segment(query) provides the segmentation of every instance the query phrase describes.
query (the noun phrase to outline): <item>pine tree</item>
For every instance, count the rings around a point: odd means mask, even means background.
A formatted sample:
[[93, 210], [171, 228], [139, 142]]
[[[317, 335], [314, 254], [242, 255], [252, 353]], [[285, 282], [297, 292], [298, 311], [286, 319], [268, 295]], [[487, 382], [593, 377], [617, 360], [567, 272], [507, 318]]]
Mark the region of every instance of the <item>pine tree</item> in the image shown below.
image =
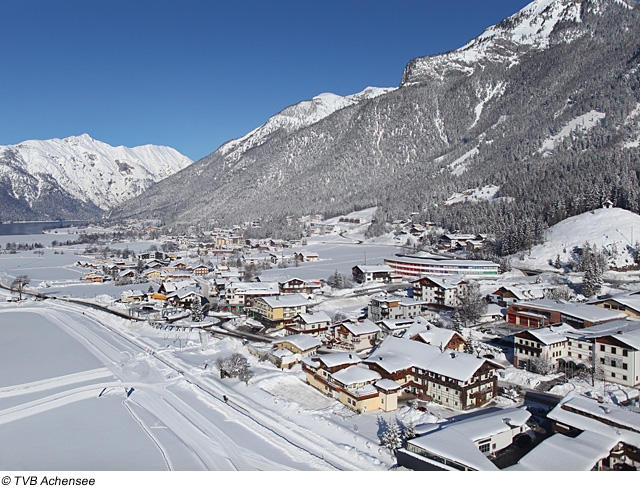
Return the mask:
[[402, 447], [402, 437], [400, 429], [396, 421], [392, 421], [392, 422], [388, 424], [386, 430], [381, 436], [380, 440], [382, 446], [388, 448], [392, 453], [398, 448]]

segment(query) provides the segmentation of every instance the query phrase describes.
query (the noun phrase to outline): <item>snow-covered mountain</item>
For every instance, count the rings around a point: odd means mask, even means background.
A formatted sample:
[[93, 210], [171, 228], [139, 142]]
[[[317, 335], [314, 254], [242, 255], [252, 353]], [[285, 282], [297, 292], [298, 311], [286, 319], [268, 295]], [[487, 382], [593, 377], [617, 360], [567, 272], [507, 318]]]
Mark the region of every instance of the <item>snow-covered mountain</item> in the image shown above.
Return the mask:
[[[497, 63], [509, 67], [518, 64], [523, 54], [530, 50], [544, 50], [554, 43], [569, 43], [587, 34], [589, 30], [580, 28], [584, 9], [594, 13], [600, 13], [608, 8], [612, 2], [608, 0], [598, 0], [584, 3], [573, 0], [535, 0], [520, 11], [497, 24], [486, 29], [482, 34], [459, 49], [439, 55], [417, 58], [411, 61], [405, 69], [402, 80], [402, 84], [420, 83], [429, 80], [440, 80], [456, 74], [469, 75], [478, 69], [484, 69], [488, 63]], [[631, 5], [624, 0], [613, 0], [614, 4], [619, 4], [631, 9]]]
[[348, 106], [391, 92], [397, 88], [387, 88], [367, 87], [364, 91], [348, 96], [342, 96], [331, 93], [323, 93], [309, 100], [303, 101], [288, 107], [272, 117], [264, 124], [242, 137], [223, 144], [218, 150], [228, 161], [237, 159], [245, 152], [264, 143], [274, 134], [280, 132], [290, 133], [313, 124], [327, 117], [333, 113]]
[[[325, 94], [285, 109], [250, 134], [231, 142], [112, 212], [114, 218], [161, 218], [168, 221], [221, 220], [229, 224], [261, 219], [272, 227], [285, 222], [284, 217], [319, 213], [334, 216], [372, 207], [379, 209], [376, 221], [403, 218], [417, 212], [420, 219], [437, 222], [444, 227], [499, 234], [514, 230], [510, 248], [516, 251], [527, 241], [540, 239], [544, 230], [562, 219], [602, 205], [605, 199], [622, 208], [640, 210], [640, 156], [637, 152], [640, 88], [640, 3], [630, 0], [535, 0], [519, 12], [483, 32], [480, 36], [453, 52], [411, 60], [405, 69], [400, 86], [345, 98]], [[499, 189], [492, 199], [470, 199], [455, 206], [442, 206], [448, 199], [468, 189]]]
[[[131, 148], [122, 146], [114, 147], [83, 134], [62, 139], [40, 140], [29, 140], [16, 145], [0, 146], [0, 202], [11, 201], [11, 206], [1, 206], [5, 209], [0, 214], [1, 219], [16, 219], [6, 208], [28, 208], [33, 212], [28, 216], [16, 216], [22, 218], [34, 218], [33, 213], [42, 217], [66, 217], [65, 207], [69, 206], [69, 202], [76, 201], [74, 207], [79, 206], [88, 211], [92, 209], [107, 210], [141, 193], [152, 184], [175, 173], [191, 164], [191, 160], [173, 149], [165, 146], [147, 145]], [[52, 203], [53, 209], [49, 206], [48, 213], [43, 215], [39, 204], [44, 200], [50, 200], [52, 192], [58, 194], [58, 204]]]

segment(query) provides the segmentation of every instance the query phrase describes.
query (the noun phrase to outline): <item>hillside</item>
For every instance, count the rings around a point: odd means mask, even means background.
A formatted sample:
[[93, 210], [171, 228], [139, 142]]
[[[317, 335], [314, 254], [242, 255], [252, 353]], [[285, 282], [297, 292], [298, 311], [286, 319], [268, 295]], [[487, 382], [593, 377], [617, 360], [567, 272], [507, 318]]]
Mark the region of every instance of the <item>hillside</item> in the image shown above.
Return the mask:
[[[227, 151], [225, 146], [112, 212], [113, 218], [152, 217], [171, 222], [213, 222], [238, 223], [262, 219], [273, 225], [284, 222], [284, 217], [320, 213], [328, 217], [377, 206], [377, 221], [407, 217], [411, 211], [446, 228], [499, 234], [507, 255], [542, 239], [546, 228], [567, 217], [600, 207], [607, 199], [625, 209], [640, 211], [640, 156], [637, 151], [640, 90], [640, 7], [620, 0], [537, 0], [458, 50], [409, 62], [398, 88], [340, 108], [310, 124], [269, 130], [268, 138]], [[493, 199], [472, 200], [453, 206], [442, 206], [458, 192], [499, 187]]]
[[524, 255], [523, 260], [514, 259], [512, 263], [517, 267], [554, 270], [549, 264], [559, 258], [562, 264], [566, 264], [576, 258], [573, 253], [575, 247], [581, 248], [587, 241], [590, 245], [606, 251], [609, 259], [610, 267], [620, 268], [634, 264], [632, 253], [635, 249], [635, 245], [640, 239], [640, 215], [623, 209], [612, 208], [610, 209], [598, 209], [563, 220], [550, 228], [545, 242], [532, 248], [530, 254]]

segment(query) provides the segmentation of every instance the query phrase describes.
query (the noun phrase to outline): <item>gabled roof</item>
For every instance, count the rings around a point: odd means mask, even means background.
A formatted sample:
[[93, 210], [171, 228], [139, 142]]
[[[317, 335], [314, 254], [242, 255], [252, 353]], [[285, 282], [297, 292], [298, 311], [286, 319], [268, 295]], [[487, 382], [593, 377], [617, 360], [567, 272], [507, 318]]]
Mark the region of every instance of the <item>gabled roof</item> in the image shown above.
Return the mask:
[[640, 446], [640, 414], [611, 403], [603, 403], [572, 391], [563, 398], [547, 416], [552, 420], [582, 430], [593, 432], [622, 441], [639, 449]]
[[287, 336], [273, 342], [275, 344], [279, 344], [283, 342], [288, 342], [299, 349], [303, 351], [311, 350], [318, 347], [323, 343], [316, 338], [309, 335], [303, 334], [298, 334], [294, 335]]
[[618, 444], [619, 439], [591, 432], [584, 432], [574, 438], [558, 433], [543, 441], [529, 452], [515, 465], [505, 468], [510, 471], [589, 471], [601, 460], [609, 456], [612, 449]]
[[351, 353], [345, 352], [334, 352], [336, 353], [325, 354], [318, 356], [314, 356], [312, 362], [316, 361], [325, 365], [326, 367], [330, 368], [342, 365], [361, 363], [361, 359], [356, 355]]
[[545, 345], [549, 345], [563, 342], [568, 339], [567, 334], [575, 333], [578, 330], [568, 325], [563, 324], [561, 325], [526, 330], [522, 332], [514, 334], [514, 337], [530, 336], [539, 342]]
[[322, 323], [326, 322], [331, 323], [331, 319], [327, 313], [323, 311], [319, 311], [312, 314], [310, 313], [300, 313], [296, 316], [300, 318], [302, 322], [308, 325], [311, 324]]
[[442, 276], [428, 275], [415, 280], [409, 282], [414, 283], [420, 282], [425, 279], [426, 279], [432, 282], [442, 289], [454, 289], [458, 286], [463, 283], [468, 283], [468, 280], [459, 275]]
[[368, 363], [374, 363], [389, 373], [397, 372], [415, 367], [461, 381], [465, 381], [472, 377], [483, 365], [488, 364], [497, 368], [502, 367], [486, 359], [477, 357], [473, 355], [446, 349], [442, 350], [436, 346], [403, 338], [387, 337], [364, 361]]
[[263, 297], [259, 299], [264, 302], [269, 306], [273, 308], [287, 308], [303, 306], [310, 304], [310, 301], [306, 297], [302, 295], [297, 293], [291, 294], [285, 294], [276, 296], [268, 297]]
[[347, 329], [351, 333], [354, 335], [362, 335], [372, 333], [376, 333], [381, 331], [380, 327], [368, 319], [358, 321], [348, 320], [341, 323], [340, 325]]
[[604, 322], [626, 318], [627, 314], [612, 311], [599, 307], [593, 305], [577, 303], [572, 303], [549, 300], [539, 300], [535, 301], [517, 303], [517, 307], [531, 307], [548, 311], [553, 310], [584, 321], [597, 322]]
[[371, 383], [381, 379], [381, 375], [375, 371], [359, 365], [352, 365], [332, 374], [331, 378], [346, 386], [363, 383]]

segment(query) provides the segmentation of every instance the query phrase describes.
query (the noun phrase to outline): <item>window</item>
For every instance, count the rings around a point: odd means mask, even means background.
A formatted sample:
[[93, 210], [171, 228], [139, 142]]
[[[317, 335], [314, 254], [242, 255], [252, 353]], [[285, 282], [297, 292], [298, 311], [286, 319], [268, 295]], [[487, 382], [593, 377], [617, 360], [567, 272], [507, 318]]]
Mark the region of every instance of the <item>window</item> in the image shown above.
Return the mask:
[[628, 369], [628, 365], [625, 363], [622, 364], [622, 369], [626, 370]]
[[614, 354], [616, 354], [617, 353], [617, 349], [614, 347], [611, 348], [611, 353]]
[[628, 355], [628, 350], [624, 349], [623, 350], [622, 355], [624, 356], [622, 357], [627, 357]]
[[600, 346], [600, 351], [603, 352], [605, 351], [605, 346], [603, 345]]

